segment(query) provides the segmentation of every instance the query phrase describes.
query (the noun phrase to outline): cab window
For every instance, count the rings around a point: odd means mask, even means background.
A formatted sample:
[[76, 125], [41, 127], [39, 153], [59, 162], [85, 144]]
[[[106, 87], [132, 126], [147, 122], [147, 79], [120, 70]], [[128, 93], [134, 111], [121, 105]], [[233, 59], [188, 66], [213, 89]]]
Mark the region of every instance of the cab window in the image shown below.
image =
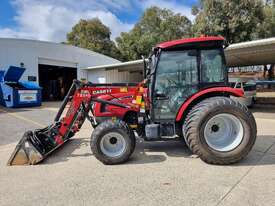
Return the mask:
[[202, 82], [206, 83], [219, 82], [224, 82], [225, 80], [226, 65], [224, 60], [220, 49], [210, 49], [208, 50], [201, 50], [201, 76]]
[[161, 119], [174, 119], [176, 115], [178, 110], [182, 104], [188, 97], [197, 92], [198, 79], [198, 69], [197, 62], [198, 52], [195, 50], [187, 50], [183, 51], [164, 51], [162, 52], [157, 66], [156, 75], [154, 95], [155, 98], [154, 103], [154, 112], [156, 120]]

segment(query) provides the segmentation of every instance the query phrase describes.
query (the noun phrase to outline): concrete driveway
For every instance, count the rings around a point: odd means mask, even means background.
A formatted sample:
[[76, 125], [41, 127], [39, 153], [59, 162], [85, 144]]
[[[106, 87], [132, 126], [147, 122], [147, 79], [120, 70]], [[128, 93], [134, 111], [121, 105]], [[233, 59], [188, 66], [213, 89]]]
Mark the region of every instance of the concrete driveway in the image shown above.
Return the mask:
[[91, 153], [89, 143], [92, 130], [87, 121], [79, 133], [65, 145], [41, 164], [34, 166], [23, 166], [7, 167], [6, 163], [17, 142], [26, 130], [38, 128], [48, 124], [52, 121], [57, 109], [57, 105], [52, 103], [38, 108], [8, 109], [0, 107], [0, 205], [101, 205], [190, 205], [275, 205], [275, 109], [265, 108], [253, 109], [258, 125], [258, 137], [255, 147], [245, 160], [237, 164], [229, 166], [215, 166], [206, 164], [191, 154], [183, 144], [178, 142], [159, 142], [149, 143], [139, 142], [136, 150], [130, 161], [124, 165], [106, 166], [96, 160]]

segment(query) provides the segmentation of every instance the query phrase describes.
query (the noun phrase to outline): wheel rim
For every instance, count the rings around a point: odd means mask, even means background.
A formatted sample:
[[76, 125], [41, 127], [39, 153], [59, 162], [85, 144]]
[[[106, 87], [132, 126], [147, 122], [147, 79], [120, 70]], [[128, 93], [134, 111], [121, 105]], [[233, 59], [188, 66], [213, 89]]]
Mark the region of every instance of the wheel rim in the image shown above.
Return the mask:
[[242, 124], [240, 120], [235, 116], [231, 114], [222, 113], [214, 116], [210, 119], [208, 121], [204, 129], [204, 136], [207, 143], [212, 149], [223, 152], [227, 152], [233, 150], [237, 147], [239, 146], [243, 139], [244, 129]]
[[126, 142], [124, 138], [121, 134], [112, 132], [103, 136], [100, 142], [100, 148], [104, 155], [111, 157], [117, 157], [121, 155], [122, 155], [126, 148]]

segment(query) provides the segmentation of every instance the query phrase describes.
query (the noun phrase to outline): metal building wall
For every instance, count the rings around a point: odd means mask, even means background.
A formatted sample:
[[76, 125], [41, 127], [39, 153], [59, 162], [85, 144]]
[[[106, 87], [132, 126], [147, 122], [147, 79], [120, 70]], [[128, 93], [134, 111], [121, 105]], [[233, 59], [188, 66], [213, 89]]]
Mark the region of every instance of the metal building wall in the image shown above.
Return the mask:
[[121, 82], [138, 82], [142, 80], [143, 78], [141, 73], [139, 72], [120, 71], [117, 70], [119, 69], [113, 69], [111, 70], [107, 70], [105, 71], [106, 83]]

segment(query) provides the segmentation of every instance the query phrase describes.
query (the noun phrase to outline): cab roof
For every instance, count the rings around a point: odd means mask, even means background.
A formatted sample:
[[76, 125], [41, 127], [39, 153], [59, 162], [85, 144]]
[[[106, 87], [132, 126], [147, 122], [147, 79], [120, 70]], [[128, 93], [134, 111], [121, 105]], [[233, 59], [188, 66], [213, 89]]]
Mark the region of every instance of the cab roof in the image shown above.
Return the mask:
[[211, 36], [206, 36], [208, 37], [204, 37], [188, 38], [182, 39], [170, 41], [160, 43], [155, 47], [157, 48], [166, 49], [173, 48], [190, 44], [195, 43], [205, 42], [218, 41], [223, 41], [224, 43], [225, 39], [223, 37]]

